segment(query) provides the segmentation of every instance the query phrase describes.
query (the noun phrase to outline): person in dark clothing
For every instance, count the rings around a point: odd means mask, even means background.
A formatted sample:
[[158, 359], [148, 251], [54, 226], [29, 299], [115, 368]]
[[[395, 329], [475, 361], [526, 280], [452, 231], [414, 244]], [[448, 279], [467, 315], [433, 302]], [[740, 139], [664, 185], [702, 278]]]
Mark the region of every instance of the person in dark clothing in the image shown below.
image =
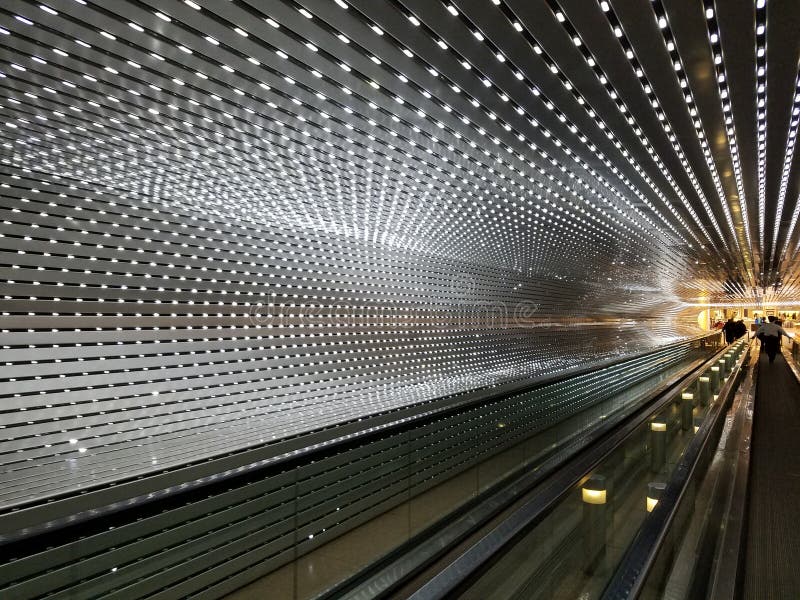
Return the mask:
[[747, 332], [747, 327], [743, 320], [735, 321], [735, 338], [738, 339], [745, 335]]
[[773, 363], [776, 356], [779, 350], [781, 335], [791, 339], [791, 338], [780, 325], [774, 322], [776, 320], [771, 318], [770, 322], [763, 325], [757, 330], [756, 335], [762, 343], [762, 347], [766, 352], [769, 358], [769, 362]]
[[[772, 322], [776, 325], [777, 325], [782, 328], [783, 324], [783, 320], [778, 318], [777, 318]], [[779, 336], [779, 344], [778, 342], [779, 349], [782, 345], [782, 337]]]
[[726, 343], [730, 344], [737, 338], [735, 333], [736, 329], [736, 325], [733, 318], [729, 318], [722, 328], [722, 330], [725, 336]]

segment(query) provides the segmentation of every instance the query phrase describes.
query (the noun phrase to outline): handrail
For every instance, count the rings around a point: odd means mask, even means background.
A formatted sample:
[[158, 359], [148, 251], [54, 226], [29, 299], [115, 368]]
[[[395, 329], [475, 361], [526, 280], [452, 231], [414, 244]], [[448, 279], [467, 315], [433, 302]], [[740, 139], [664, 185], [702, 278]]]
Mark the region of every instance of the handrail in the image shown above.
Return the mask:
[[334, 599], [362, 600], [389, 593], [419, 571], [427, 568], [452, 546], [463, 543], [465, 539], [478, 535], [479, 530], [514, 503], [518, 501], [558, 470], [562, 465], [585, 449], [603, 438], [645, 406], [677, 388], [696, 371], [703, 361], [696, 360], [666, 381], [659, 383], [633, 407], [629, 407], [606, 419], [602, 423], [566, 442], [532, 470], [527, 470], [499, 489], [493, 489], [474, 498], [470, 505], [461, 508], [457, 517], [432, 534], [424, 531], [408, 541], [376, 566], [355, 575], [321, 596], [323, 600]]
[[687, 338], [646, 351], [567, 369], [556, 374], [513, 381], [438, 398], [312, 431], [255, 448], [251, 448], [156, 473], [53, 497], [44, 502], [12, 507], [0, 513], [0, 546], [45, 532], [51, 533], [55, 530], [184, 493], [283, 463], [310, 457], [337, 447], [362, 442], [387, 433], [406, 429], [427, 421], [482, 403], [495, 401], [514, 394], [524, 393], [548, 385], [719, 335], [716, 331]]
[[[545, 482], [539, 493], [479, 541], [468, 549], [411, 596], [411, 600], [430, 600], [442, 598], [451, 593], [473, 577], [500, 552], [511, 543], [523, 532], [545, 517], [568, 492], [627, 439], [630, 434], [647, 421], [649, 417], [671, 401], [672, 397], [665, 390], [660, 398], [630, 417], [628, 421], [590, 448], [565, 464], [550, 481]], [[693, 371], [700, 372], [714, 364], [727, 349], [723, 349]], [[733, 383], [732, 378], [720, 391], [720, 396], [731, 388]]]
[[[646, 518], [633, 542], [629, 547], [602, 595], [602, 600], [621, 600], [637, 596], [641, 591], [647, 576], [654, 564], [659, 550], [677, 514], [680, 505], [686, 493], [687, 485], [695, 471], [705, 450], [715, 443], [711, 435], [715, 429], [718, 421], [727, 409], [728, 401], [737, 381], [744, 371], [740, 368], [734, 377], [732, 376], [720, 391], [719, 398], [693, 438], [686, 448], [655, 508]], [[746, 361], [752, 348], [751, 343], [741, 359], [742, 364]]]

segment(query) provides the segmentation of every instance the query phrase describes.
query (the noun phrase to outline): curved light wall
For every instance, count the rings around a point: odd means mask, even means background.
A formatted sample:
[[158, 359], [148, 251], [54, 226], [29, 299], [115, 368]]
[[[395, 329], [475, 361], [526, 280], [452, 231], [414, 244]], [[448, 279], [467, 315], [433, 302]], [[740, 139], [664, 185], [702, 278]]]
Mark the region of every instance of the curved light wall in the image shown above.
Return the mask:
[[[4, 418], [0, 452], [4, 466], [1, 508], [255, 446], [399, 407], [647, 349], [696, 333], [697, 299], [782, 297], [795, 290], [795, 273], [785, 261], [780, 289], [754, 262], [784, 233], [784, 251], [795, 247], [797, 181], [791, 145], [784, 160], [779, 202], [770, 204], [763, 178], [771, 138], [759, 130], [765, 108], [744, 110], [726, 96], [746, 72], [762, 103], [766, 90], [765, 22], [768, 6], [743, 6], [718, 25], [713, 4], [679, 19], [672, 16], [672, 2], [642, 2], [637, 12], [613, 2], [544, 1], [316, 0], [114, 2], [8, 0], [0, 9], [0, 244], [3, 254], [0, 319]], [[766, 211], [776, 206], [793, 220], [764, 228]], [[694, 47], [682, 46], [681, 27], [705, 31]], [[757, 47], [736, 47], [737, 28], [749, 28]], [[795, 110], [774, 125], [794, 138]], [[721, 159], [713, 151], [712, 137], [730, 148]], [[760, 124], [756, 139], [741, 114]]]

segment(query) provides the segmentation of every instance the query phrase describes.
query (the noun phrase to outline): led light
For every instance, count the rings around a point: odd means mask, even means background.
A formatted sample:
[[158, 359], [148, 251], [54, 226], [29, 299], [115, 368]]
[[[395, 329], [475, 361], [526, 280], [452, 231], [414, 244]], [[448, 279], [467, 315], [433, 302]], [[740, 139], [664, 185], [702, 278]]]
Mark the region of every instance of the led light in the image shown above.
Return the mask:
[[607, 493], [605, 477], [598, 475], [592, 475], [584, 484], [581, 488], [581, 498], [584, 503], [592, 505], [604, 505], [607, 501]]
[[659, 482], [652, 482], [648, 484], [646, 500], [646, 510], [648, 513], [653, 511], [666, 488], [666, 484]]
[[[745, 256], [717, 231], [718, 202], [707, 216], [704, 188], [717, 182], [701, 161], [722, 156], [737, 127], [723, 75], [732, 43], [695, 44], [712, 62], [707, 84], [718, 85], [725, 130], [705, 139], [706, 114], [694, 101], [689, 76], [663, 73], [652, 87], [638, 59], [641, 41], [628, 39], [608, 2], [597, 15], [615, 54], [645, 98], [634, 108], [582, 39], [585, 32], [551, 1], [551, 24], [575, 49], [557, 48], [515, 20], [513, 5], [483, 17], [514, 28], [488, 40], [454, 0], [457, 22], [435, 10], [409, 27], [367, 1], [350, 13], [344, 0], [308, 22], [299, 12], [285, 12], [287, 37], [267, 34], [254, 18], [280, 29], [265, 7], [232, 3], [217, 18], [198, 0], [196, 24], [159, 16], [157, 2], [129, 12], [123, 2], [109, 4], [103, 21], [120, 41], [89, 28], [97, 47], [73, 39], [68, 20], [40, 16], [48, 26], [22, 45], [10, 43], [3, 103], [4, 214], [0, 237], [10, 258], [2, 295], [21, 310], [5, 316], [20, 344], [4, 349], [21, 381], [9, 383], [6, 404], [58, 414], [58, 421], [37, 418], [34, 435], [8, 440], [30, 456], [65, 453], [71, 482], [95, 486], [88, 473], [117, 477], [104, 461], [127, 452], [126, 478], [179, 467], [180, 455], [202, 460], [380, 415], [405, 407], [641, 352], [694, 335], [684, 315], [688, 293], [724, 295], [717, 256]], [[759, 161], [766, 136], [766, 35], [755, 48]], [[512, 424], [501, 412], [482, 423], [500, 436], [529, 422], [524, 411], [550, 405], [550, 396], [536, 397]], [[581, 395], [560, 389], [552, 394], [566, 417], [583, 409]], [[657, 94], [671, 85], [685, 101], [665, 111]], [[668, 24], [660, 33], [671, 64], [681, 60]], [[659, 360], [685, 359], [688, 346], [669, 346]], [[64, 439], [78, 432], [96, 448], [64, 446]], [[690, 118], [695, 136], [670, 125], [674, 115]], [[644, 3], [652, 26], [664, 12], [659, 3]], [[634, 328], [626, 324], [645, 312], [659, 317]], [[166, 435], [181, 442], [181, 452], [159, 446]], [[32, 31], [11, 18], [6, 35]], [[31, 415], [15, 408], [7, 415], [23, 425]], [[732, 180], [742, 168], [730, 142]], [[446, 54], [427, 54], [441, 34]], [[519, 41], [541, 58], [529, 66]], [[787, 152], [795, 132], [788, 120]], [[141, 31], [126, 24], [142, 19]]]
[[582, 502], [589, 504], [606, 504], [607, 492], [606, 490], [593, 490], [585, 488], [582, 488]]

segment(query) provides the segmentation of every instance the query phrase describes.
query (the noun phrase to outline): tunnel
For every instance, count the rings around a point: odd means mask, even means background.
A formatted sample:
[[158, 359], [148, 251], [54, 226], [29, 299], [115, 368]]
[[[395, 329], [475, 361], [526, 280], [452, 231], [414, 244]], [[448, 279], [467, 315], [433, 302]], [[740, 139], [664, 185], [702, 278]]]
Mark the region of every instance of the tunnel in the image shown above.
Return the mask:
[[789, 0], [4, 0], [0, 5], [0, 544], [0, 597], [63, 599], [558, 598], [800, 598], [800, 578], [790, 564], [800, 468], [800, 350], [793, 339], [800, 305], [800, 161], [794, 151], [800, 117], [800, 4]]

